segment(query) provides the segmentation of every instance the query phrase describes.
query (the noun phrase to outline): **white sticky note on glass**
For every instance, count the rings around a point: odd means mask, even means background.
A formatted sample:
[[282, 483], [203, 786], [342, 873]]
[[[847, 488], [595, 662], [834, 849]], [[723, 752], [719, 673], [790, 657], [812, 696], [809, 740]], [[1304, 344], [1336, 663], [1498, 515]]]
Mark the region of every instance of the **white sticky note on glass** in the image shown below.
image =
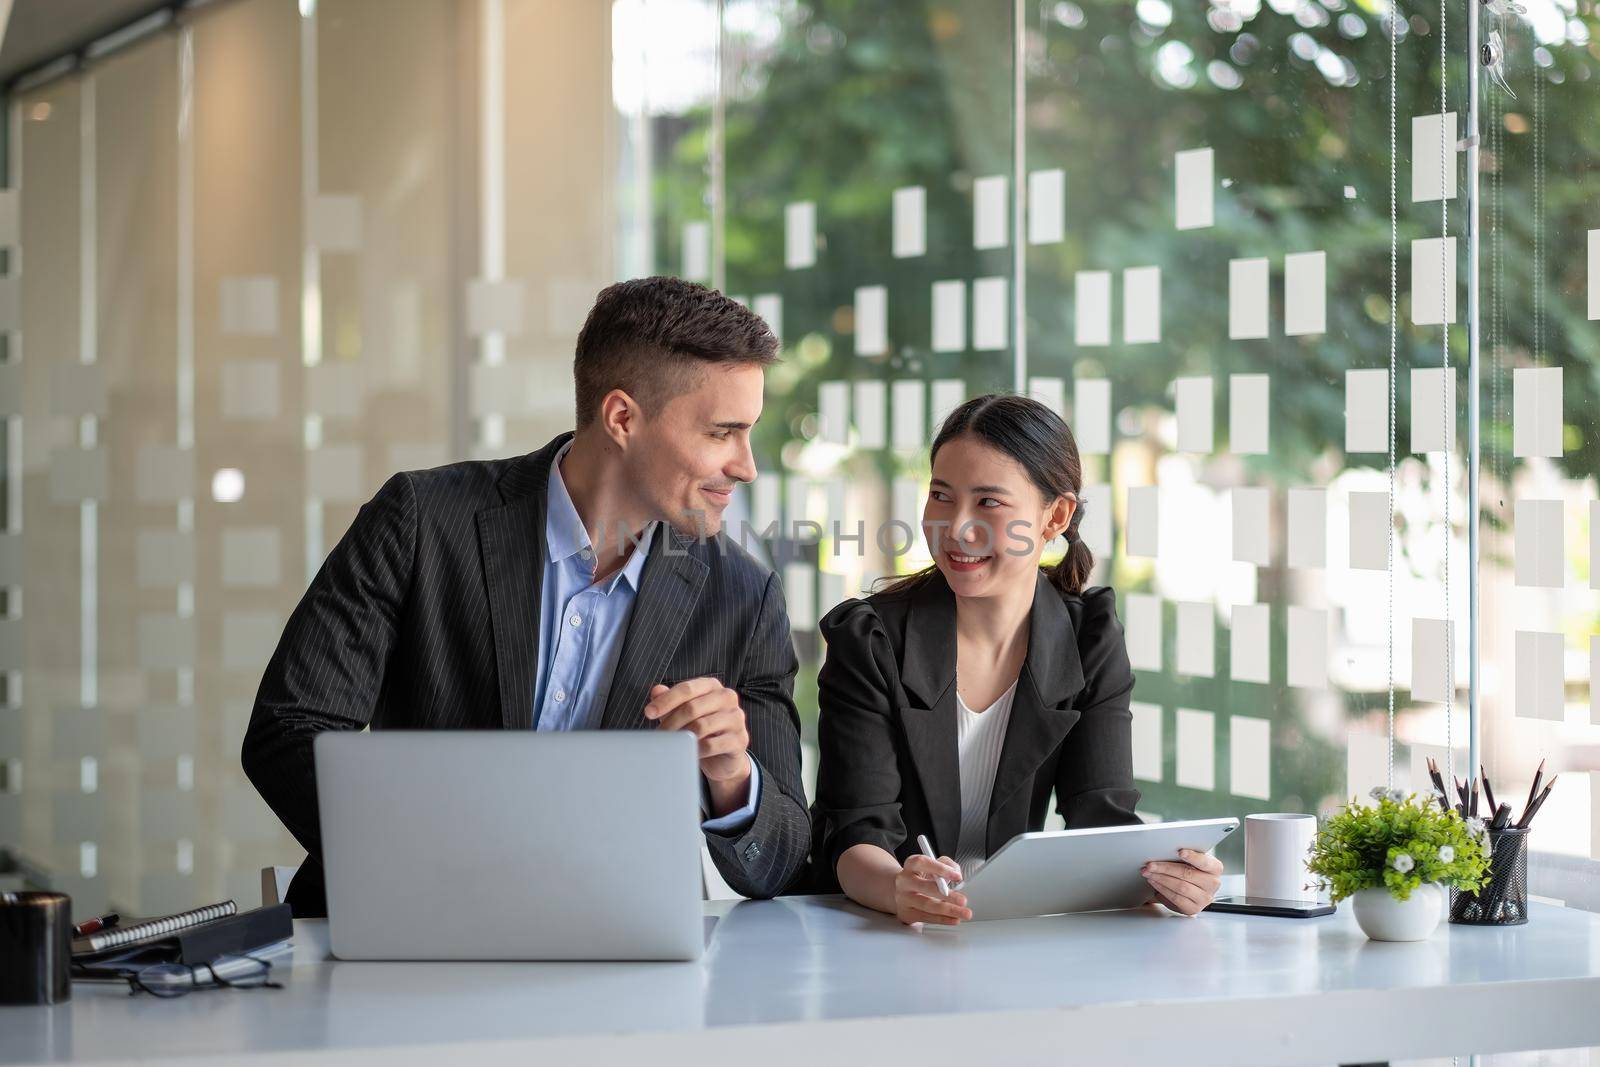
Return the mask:
[[1229, 339], [1257, 339], [1269, 337], [1269, 261], [1265, 258], [1230, 259], [1229, 268]]
[[1124, 301], [1124, 342], [1128, 344], [1159, 343], [1161, 339], [1161, 271], [1158, 265], [1125, 269], [1123, 273]]
[[1424, 618], [1413, 618], [1411, 692], [1414, 700], [1442, 703], [1453, 698], [1453, 688], [1451, 676], [1450, 644], [1452, 639], [1452, 627], [1449, 620]]
[[848, 420], [850, 383], [843, 381], [824, 381], [818, 385], [818, 436], [821, 441], [832, 444], [843, 445], [848, 443]]
[[1592, 229], [1587, 232], [1587, 319], [1592, 320], [1600, 320], [1600, 229]]
[[785, 565], [783, 571], [783, 591], [788, 614], [794, 630], [804, 632], [815, 630], [817, 622], [815, 591], [815, 569], [808, 564], [791, 562]]
[[1126, 550], [1128, 555], [1155, 558], [1158, 550], [1158, 486], [1130, 487], [1127, 492], [1127, 513]]
[[1233, 680], [1263, 684], [1270, 683], [1270, 606], [1266, 604], [1242, 604], [1233, 606], [1231, 617], [1230, 654], [1230, 674]]
[[1590, 588], [1595, 589], [1600, 589], [1600, 500], [1590, 501], [1589, 511]]
[[1345, 411], [1346, 423], [1345, 451], [1349, 453], [1388, 452], [1388, 369], [1367, 369], [1363, 370], [1347, 370]]
[[354, 194], [316, 194], [308, 204], [308, 226], [310, 242], [324, 253], [348, 253], [360, 251], [362, 243], [362, 221], [361, 198]]
[[1287, 664], [1288, 686], [1300, 688], [1324, 689], [1328, 687], [1329, 617], [1327, 610], [1292, 605], [1287, 608]]
[[1230, 791], [1233, 795], [1263, 800], [1270, 800], [1270, 747], [1271, 729], [1269, 719], [1234, 715], [1229, 717], [1230, 743]]
[[19, 225], [20, 213], [19, 194], [16, 188], [0, 190], [0, 247], [14, 247], [18, 244], [20, 229]]
[[512, 337], [518, 336], [523, 332], [525, 321], [525, 296], [523, 284], [519, 281], [473, 279], [467, 283], [466, 298], [467, 327], [470, 335], [476, 337], [497, 333]]
[[370, 490], [364, 477], [364, 451], [361, 445], [332, 445], [308, 454], [305, 468], [307, 496], [331, 502], [355, 503], [365, 499]]
[[284, 619], [273, 611], [228, 611], [223, 614], [221, 630], [222, 648], [222, 665], [225, 669], [258, 672], [265, 667], [277, 644], [283, 629]]
[[1287, 495], [1287, 538], [1286, 553], [1288, 566], [1299, 568], [1321, 568], [1326, 566], [1327, 550], [1327, 491], [1321, 488], [1298, 487], [1289, 489]]
[[1389, 740], [1386, 734], [1352, 730], [1347, 733], [1347, 777], [1345, 797], [1365, 798], [1373, 787], [1387, 785], [1389, 774]]
[[1080, 453], [1085, 454], [1109, 454], [1111, 447], [1111, 383], [1109, 379], [1080, 378], [1075, 380], [1071, 424]]
[[273, 419], [279, 415], [281, 369], [277, 360], [241, 358], [221, 361], [221, 384], [219, 404], [223, 417], [231, 419]]
[[1265, 487], [1238, 487], [1231, 490], [1233, 532], [1232, 530], [1233, 560], [1261, 566], [1270, 566], [1269, 526], [1270, 522], [1270, 490]]
[[777, 473], [759, 473], [753, 485], [751, 496], [752, 519], [757, 532], [765, 536], [768, 530], [781, 523], [781, 495], [782, 491], [781, 478]]
[[1269, 450], [1270, 408], [1269, 404], [1270, 376], [1263, 374], [1232, 374], [1230, 378], [1230, 418], [1229, 435], [1230, 451], [1236, 454], [1267, 454]]
[[882, 449], [886, 443], [886, 406], [887, 390], [884, 382], [877, 380], [863, 380], [853, 383], [854, 399], [853, 409], [858, 445], [866, 449]]
[[1079, 535], [1097, 560], [1108, 557], [1112, 549], [1111, 485], [1105, 484], [1083, 486], [1080, 492], [1080, 506], [1084, 512], [1079, 529]]
[[1008, 280], [1004, 276], [977, 278], [973, 283], [973, 348], [977, 351], [998, 351], [1006, 348], [1008, 341], [1008, 311], [1007, 304]]
[[18, 328], [20, 324], [20, 274], [10, 274], [0, 278], [0, 330], [10, 330]]
[[1176, 665], [1178, 673], [1196, 677], [1213, 677], [1215, 672], [1215, 631], [1212, 605], [1202, 602], [1179, 601], [1175, 603], [1177, 634]]
[[1455, 198], [1457, 190], [1457, 159], [1456, 140], [1457, 116], [1455, 112], [1414, 116], [1411, 129], [1412, 143], [1412, 202], [1421, 202]]
[[[1600, 725], [1600, 684], [1596, 684], [1600, 679], [1600, 634], [1590, 636], [1590, 709], [1592, 725]], [[1600, 788], [1600, 777], [1592, 777], [1592, 788]], [[1596, 840], [1600, 842], [1600, 825], [1595, 825]], [[1600, 806], [1597, 806], [1596, 815], [1600, 818]], [[1597, 852], [1594, 858], [1600, 858], [1600, 852]]]
[[924, 407], [925, 389], [924, 383], [919, 380], [900, 380], [892, 383], [891, 389], [892, 405], [892, 439], [894, 448], [900, 450], [918, 450], [927, 448], [929, 443], [925, 435]]
[[1518, 630], [1515, 636], [1515, 714], [1519, 717], [1559, 721], [1564, 720], [1564, 636], [1558, 632], [1539, 632]]
[[222, 532], [222, 578], [224, 587], [231, 588], [251, 587], [268, 588], [276, 586], [281, 580], [281, 567], [282, 553], [280, 531], [273, 527], [253, 527], [249, 528], [225, 528]]
[[930, 383], [930, 397], [932, 421], [937, 434], [937, 429], [951, 412], [966, 400], [966, 389], [965, 382], [959, 379], [936, 379]]
[[782, 299], [780, 294], [756, 294], [752, 300], [751, 309], [764, 320], [775, 336], [781, 340], [783, 335], [782, 326]]
[[279, 286], [277, 277], [268, 275], [223, 277], [220, 283], [220, 329], [223, 335], [265, 337], [277, 336], [279, 328]]
[[1032, 172], [1029, 176], [1027, 205], [1028, 213], [1028, 242], [1034, 245], [1057, 243], [1064, 239], [1065, 176], [1062, 169], [1046, 169]]
[[1007, 178], [1004, 174], [977, 178], [973, 185], [974, 211], [974, 248], [979, 250], [1002, 248], [1007, 245], [1008, 216], [1007, 207]]
[[1210, 453], [1214, 447], [1214, 387], [1212, 377], [1179, 377], [1174, 383], [1177, 430], [1177, 449], [1181, 452]]
[[1322, 250], [1286, 255], [1284, 267], [1285, 291], [1285, 333], [1289, 336], [1304, 336], [1324, 333], [1326, 329], [1326, 254]]
[[883, 355], [887, 350], [887, 289], [883, 286], [865, 286], [856, 289], [854, 297], [855, 351], [858, 356]]
[[1388, 570], [1388, 539], [1392, 521], [1388, 494], [1381, 492], [1351, 492], [1348, 497], [1349, 509], [1349, 566], [1356, 569]]
[[923, 186], [897, 188], [892, 195], [892, 253], [895, 258], [905, 258], [923, 256], [926, 250], [926, 192]]
[[1162, 671], [1162, 613], [1161, 600], [1157, 595], [1130, 593], [1125, 598], [1126, 640], [1130, 664], [1134, 669], [1157, 672]]
[[1442, 368], [1413, 368], [1411, 375], [1411, 451], [1420, 453], [1448, 451], [1453, 450], [1456, 405], [1455, 373], [1448, 373]]
[[1045, 405], [1061, 417], [1066, 418], [1065, 397], [1065, 383], [1063, 379], [1055, 377], [1030, 377], [1027, 396]]
[[1162, 781], [1163, 759], [1162, 730], [1162, 709], [1160, 705], [1131, 701], [1129, 706], [1132, 714], [1132, 774], [1137, 779], [1153, 782]]
[[811, 267], [816, 263], [816, 216], [815, 203], [807, 201], [787, 204], [785, 210], [785, 265], [788, 270]]
[[932, 349], [936, 352], [960, 352], [966, 349], [966, 284], [960, 280], [934, 281], [932, 288]]
[[1075, 343], [1081, 347], [1109, 345], [1111, 330], [1111, 275], [1109, 271], [1082, 271], [1075, 274], [1074, 289], [1074, 313]]
[[1563, 502], [1559, 499], [1519, 499], [1515, 501], [1513, 532], [1515, 551], [1515, 584], [1519, 586], [1561, 588], [1564, 584], [1563, 527]]
[[1208, 791], [1214, 789], [1215, 783], [1214, 773], [1215, 763], [1214, 716], [1211, 712], [1196, 709], [1178, 708], [1176, 712], [1176, 741], [1177, 757], [1176, 780], [1178, 785]]
[[1516, 458], [1546, 457], [1559, 458], [1563, 455], [1563, 370], [1559, 367], [1536, 367], [1513, 369], [1513, 451]]
[[1176, 152], [1174, 157], [1176, 229], [1183, 230], [1210, 227], [1214, 222], [1214, 152], [1210, 147]]
[[1420, 238], [1412, 241], [1412, 282], [1411, 305], [1412, 322], [1417, 325], [1455, 323], [1456, 316], [1456, 238]]
[[683, 227], [682, 276], [685, 280], [700, 282], [707, 281], [710, 273], [710, 224], [704, 221], [686, 222]]

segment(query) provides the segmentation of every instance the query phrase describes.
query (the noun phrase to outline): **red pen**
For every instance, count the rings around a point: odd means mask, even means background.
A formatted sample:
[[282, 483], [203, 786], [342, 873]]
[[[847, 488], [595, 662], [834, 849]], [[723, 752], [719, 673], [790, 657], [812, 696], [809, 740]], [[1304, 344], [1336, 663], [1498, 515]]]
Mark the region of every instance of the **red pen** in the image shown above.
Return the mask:
[[94, 933], [104, 928], [116, 925], [121, 917], [116, 913], [108, 913], [108, 914], [89, 919], [74, 926], [74, 935], [81, 937]]

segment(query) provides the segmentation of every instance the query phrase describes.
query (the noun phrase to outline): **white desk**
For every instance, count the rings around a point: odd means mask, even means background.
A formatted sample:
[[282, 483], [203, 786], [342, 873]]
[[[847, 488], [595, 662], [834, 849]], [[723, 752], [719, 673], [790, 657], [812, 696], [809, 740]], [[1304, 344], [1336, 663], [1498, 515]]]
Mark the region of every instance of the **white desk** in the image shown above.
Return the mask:
[[837, 1067], [878, 1057], [919, 1064], [1056, 1063], [1332, 1063], [1600, 1044], [1600, 915], [1535, 904], [1530, 925], [1507, 929], [1441, 927], [1432, 941], [1403, 945], [1367, 942], [1346, 906], [1323, 920], [1291, 920], [1211, 915], [1189, 920], [1153, 909], [916, 930], [829, 896], [706, 905], [718, 921], [706, 958], [695, 964], [346, 963], [328, 960], [325, 923], [298, 921], [293, 966], [279, 967], [285, 990], [199, 992], [173, 1002], [80, 984], [71, 1003], [55, 1008], [0, 1008], [0, 1063], [201, 1057], [207, 1062], [429, 1064], [469, 1056], [472, 1063], [617, 1063]]

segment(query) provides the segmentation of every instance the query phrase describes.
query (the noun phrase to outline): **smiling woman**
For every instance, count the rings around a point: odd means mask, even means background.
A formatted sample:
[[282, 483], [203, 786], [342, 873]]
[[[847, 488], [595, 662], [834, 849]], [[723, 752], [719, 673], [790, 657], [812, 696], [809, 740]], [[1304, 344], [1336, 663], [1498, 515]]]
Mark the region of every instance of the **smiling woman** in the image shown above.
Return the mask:
[[[988, 394], [959, 405], [943, 423], [931, 449], [932, 479], [922, 523], [935, 563], [864, 600], [846, 601], [821, 621], [829, 649], [819, 677], [819, 762], [814, 838], [819, 875], [861, 903], [911, 922], [955, 924], [973, 917], [962, 893], [945, 890], [942, 881], [970, 877], [995, 851], [1019, 832], [1042, 830], [1051, 793], [1068, 828], [1138, 824], [1132, 776], [1130, 695], [1133, 678], [1110, 588], [1084, 589], [1093, 560], [1079, 536], [1081, 465], [1071, 430], [1057, 414], [1034, 399]], [[1210, 856], [1185, 854], [1182, 862], [1153, 864], [1145, 872], [1153, 900], [1189, 915], [1204, 909], [1218, 889], [1221, 864]], [[1070, 543], [1062, 560], [1041, 568], [1045, 545], [1061, 535]], [[917, 842], [924, 835], [945, 855], [923, 855]]]

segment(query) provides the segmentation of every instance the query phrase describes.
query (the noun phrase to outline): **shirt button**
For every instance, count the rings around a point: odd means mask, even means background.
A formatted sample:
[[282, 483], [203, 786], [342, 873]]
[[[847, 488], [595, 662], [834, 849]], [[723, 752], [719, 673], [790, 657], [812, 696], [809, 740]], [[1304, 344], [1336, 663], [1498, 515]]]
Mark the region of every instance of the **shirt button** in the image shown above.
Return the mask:
[[579, 554], [582, 559], [587, 560], [592, 559], [592, 550], [586, 547], [581, 549]]
[[580, 625], [582, 620], [580, 615], [574, 614], [570, 617], [569, 621], [572, 626], [576, 627]]
[[564, 702], [566, 695], [564, 690], [558, 689], [553, 695], [555, 701], [559, 703]]

